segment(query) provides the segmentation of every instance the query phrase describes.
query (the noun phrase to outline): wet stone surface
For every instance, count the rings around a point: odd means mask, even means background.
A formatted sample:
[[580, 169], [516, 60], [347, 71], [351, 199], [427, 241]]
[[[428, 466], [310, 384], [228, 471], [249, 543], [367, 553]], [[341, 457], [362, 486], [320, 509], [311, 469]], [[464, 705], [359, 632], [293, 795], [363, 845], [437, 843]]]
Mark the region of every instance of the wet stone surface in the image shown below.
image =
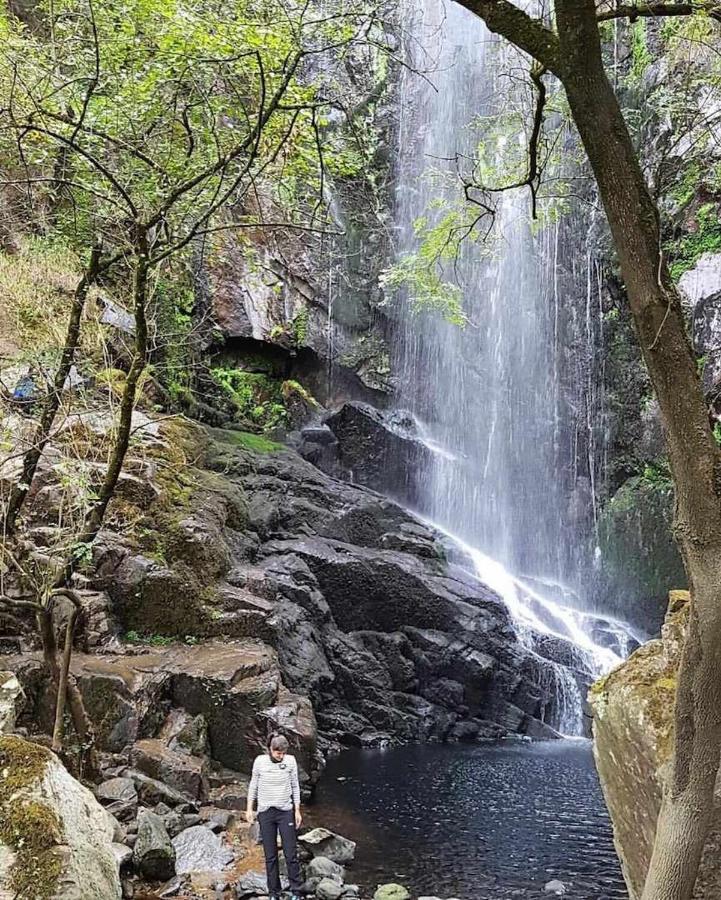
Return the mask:
[[541, 743], [513, 743], [467, 747], [415, 745], [393, 750], [349, 751], [331, 761], [317, 791], [317, 801], [309, 817], [359, 843], [356, 858], [347, 876], [371, 893], [378, 884], [390, 881], [403, 883], [415, 896], [455, 897], [464, 900], [504, 900], [508, 898], [546, 898], [560, 895], [545, 889], [552, 882], [562, 882], [565, 898], [585, 900], [626, 900], [627, 894], [613, 845], [610, 821], [603, 802], [589, 742], [576, 740]]

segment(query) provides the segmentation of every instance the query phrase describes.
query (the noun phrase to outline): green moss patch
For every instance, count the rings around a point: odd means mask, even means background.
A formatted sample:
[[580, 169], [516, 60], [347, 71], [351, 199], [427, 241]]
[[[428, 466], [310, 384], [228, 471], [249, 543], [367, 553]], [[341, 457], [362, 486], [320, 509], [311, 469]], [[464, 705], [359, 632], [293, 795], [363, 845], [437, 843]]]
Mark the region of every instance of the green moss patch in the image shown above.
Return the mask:
[[10, 883], [15, 892], [16, 900], [52, 900], [62, 869], [62, 860], [54, 851], [61, 842], [61, 830], [56, 815], [44, 804], [32, 801], [27, 803], [9, 804], [3, 807], [0, 825], [0, 839], [15, 851], [16, 857], [10, 876]]
[[716, 202], [708, 202], [699, 207], [692, 221], [693, 230], [689, 230], [676, 240], [669, 243], [666, 249], [672, 261], [670, 269], [672, 278], [676, 281], [687, 271], [694, 267], [704, 253], [715, 253], [721, 251], [721, 222], [719, 216], [719, 210]]
[[218, 432], [218, 438], [224, 442], [231, 444], [245, 450], [258, 453], [269, 453], [278, 452], [286, 449], [284, 445], [269, 439], [262, 435], [256, 434], [249, 432], [228, 430], [226, 431]]
[[62, 843], [62, 830], [56, 814], [44, 804], [35, 800], [25, 801], [16, 795], [41, 779], [52, 756], [47, 749], [13, 736], [0, 738], [0, 784], [2, 800], [0, 804], [0, 840], [14, 851], [16, 858], [10, 874], [10, 886], [15, 892], [16, 900], [49, 900], [54, 896], [63, 865], [55, 849]]
[[3, 789], [2, 794], [3, 799], [29, 786], [42, 777], [46, 767], [52, 758], [51, 752], [38, 744], [31, 743], [15, 736], [9, 735], [0, 738], [0, 776]]

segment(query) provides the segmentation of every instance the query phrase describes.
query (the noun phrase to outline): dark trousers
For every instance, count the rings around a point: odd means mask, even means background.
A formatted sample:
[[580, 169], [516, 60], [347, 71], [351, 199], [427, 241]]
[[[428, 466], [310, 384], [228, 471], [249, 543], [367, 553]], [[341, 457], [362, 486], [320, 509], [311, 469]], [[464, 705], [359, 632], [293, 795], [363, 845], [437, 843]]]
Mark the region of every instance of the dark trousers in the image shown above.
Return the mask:
[[281, 894], [281, 887], [277, 841], [278, 832], [280, 833], [283, 851], [287, 864], [291, 893], [298, 894], [302, 886], [301, 874], [297, 851], [297, 840], [294, 816], [294, 810], [281, 810], [274, 806], [257, 814], [264, 851], [268, 889], [269, 895], [277, 897]]

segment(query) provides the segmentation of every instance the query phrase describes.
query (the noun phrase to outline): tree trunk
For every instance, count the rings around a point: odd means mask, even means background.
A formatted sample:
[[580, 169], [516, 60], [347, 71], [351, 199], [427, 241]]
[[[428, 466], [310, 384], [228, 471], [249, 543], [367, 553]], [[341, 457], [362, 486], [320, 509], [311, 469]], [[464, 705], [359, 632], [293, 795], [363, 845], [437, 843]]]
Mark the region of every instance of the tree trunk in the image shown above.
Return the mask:
[[6, 538], [14, 534], [17, 518], [30, 490], [37, 466], [50, 436], [50, 432], [57, 414], [65, 384], [71, 370], [79, 342], [82, 316], [89, 290], [97, 278], [100, 268], [101, 248], [97, 246], [92, 249], [88, 266], [77, 286], [74, 293], [66, 334], [65, 344], [57, 370], [44, 402], [41, 416], [32, 439], [30, 447], [24, 455], [22, 472], [10, 495], [5, 512], [3, 524], [3, 533]]
[[577, 128], [594, 172], [614, 240], [641, 348], [663, 416], [676, 497], [674, 531], [682, 553], [692, 593], [691, 624], [678, 675], [673, 775], [665, 793], [642, 900], [687, 900], [691, 897], [708, 828], [721, 746], [721, 454], [709, 426], [708, 412], [683, 317], [680, 298], [671, 281], [662, 252], [658, 211], [648, 191], [625, 121], [604, 69], [593, 0], [555, 0], [563, 67], [562, 79]]
[[138, 384], [147, 364], [148, 344], [148, 331], [146, 313], [150, 264], [147, 238], [144, 232], [138, 239], [138, 250], [135, 260], [133, 283], [133, 302], [135, 326], [135, 344], [132, 362], [126, 379], [121, 402], [118, 428], [108, 464], [108, 468], [96, 501], [87, 514], [82, 532], [76, 541], [75, 545], [55, 583], [54, 588], [67, 587], [83, 556], [81, 551], [93, 542], [101, 528], [108, 505], [114, 494], [122, 469], [129, 444], [132, 428], [132, 416], [135, 406]]
[[[52, 615], [54, 596], [37, 615], [39, 632], [41, 637], [44, 661], [49, 674], [55, 709], [55, 723], [53, 739], [53, 750], [57, 731], [58, 710], [63, 704], [61, 688], [64, 681], [66, 688], [65, 694], [76, 734], [80, 744], [79, 777], [85, 772], [91, 779], [97, 774], [98, 768], [95, 747], [95, 735], [93, 726], [85, 708], [82, 695], [69, 672], [69, 667], [72, 650], [72, 641], [69, 652], [67, 643], [62, 664], [59, 657]], [[63, 668], [66, 674], [63, 678]]]
[[690, 900], [708, 828], [721, 751], [721, 454], [711, 431], [696, 363], [686, 332], [679, 295], [671, 281], [662, 252], [658, 211], [649, 193], [624, 118], [604, 69], [594, 0], [555, 0], [557, 34], [504, 0], [458, 0], [483, 19], [490, 28], [535, 57], [561, 80], [596, 180], [610, 226], [642, 352], [662, 411], [676, 498], [674, 532], [683, 557], [691, 591], [690, 626], [678, 674], [673, 772], [665, 792], [642, 900]]
[[[55, 718], [52, 741], [52, 750], [58, 754], [62, 748], [65, 703], [68, 692], [69, 671], [73, 648], [73, 643], [77, 618], [82, 609], [82, 605], [78, 595], [75, 591], [67, 590], [58, 591], [57, 595], [65, 597], [73, 605], [67, 621], [62, 661], [58, 676]], [[83, 744], [87, 739], [87, 735], [79, 735]], [[50, 607], [52, 611], [54, 598], [52, 597]], [[83, 714], [85, 713], [83, 704]]]

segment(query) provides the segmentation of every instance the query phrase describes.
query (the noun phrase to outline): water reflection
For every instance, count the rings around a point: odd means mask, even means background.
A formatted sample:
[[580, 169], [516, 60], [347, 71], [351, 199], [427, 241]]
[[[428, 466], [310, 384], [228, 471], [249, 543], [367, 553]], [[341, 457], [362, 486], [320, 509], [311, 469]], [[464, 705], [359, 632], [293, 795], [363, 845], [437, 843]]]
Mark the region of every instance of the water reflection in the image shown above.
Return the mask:
[[348, 751], [330, 762], [310, 818], [359, 842], [357, 861], [346, 878], [372, 890], [377, 884], [398, 879], [415, 894], [478, 900], [548, 897], [543, 885], [556, 878], [567, 886], [566, 897], [587, 900], [614, 900], [627, 897], [613, 845], [610, 824], [600, 791], [589, 741], [563, 741], [532, 744], [521, 743], [476, 747], [420, 745], [384, 751]]

